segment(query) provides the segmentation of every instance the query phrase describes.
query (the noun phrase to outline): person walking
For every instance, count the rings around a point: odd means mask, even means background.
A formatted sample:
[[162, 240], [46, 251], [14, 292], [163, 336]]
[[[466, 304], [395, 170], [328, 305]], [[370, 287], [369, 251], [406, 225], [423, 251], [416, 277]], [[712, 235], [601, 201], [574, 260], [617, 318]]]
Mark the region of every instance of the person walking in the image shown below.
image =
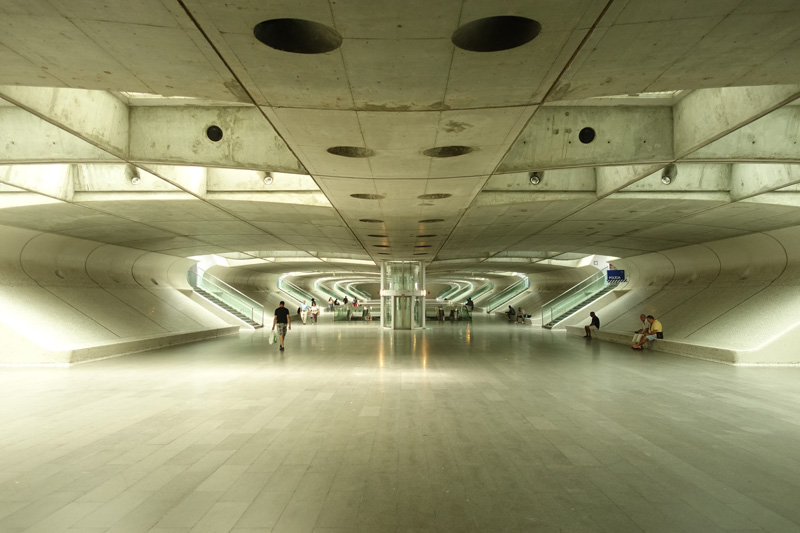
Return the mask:
[[309, 305], [306, 302], [306, 300], [303, 300], [301, 305], [300, 308], [300, 316], [301, 320], [304, 325], [306, 324], [309, 309]]
[[312, 319], [312, 325], [315, 325], [317, 322], [320, 309], [314, 300], [312, 300], [312, 304], [310, 310], [311, 315]]
[[334, 303], [334, 301], [332, 297], [329, 297], [328, 304], [328, 311], [331, 312], [333, 311]]
[[280, 346], [279, 350], [284, 351], [284, 342], [287, 330], [291, 330], [290, 319], [290, 314], [289, 310], [285, 308], [285, 302], [280, 300], [279, 307], [275, 309], [274, 318], [272, 328], [273, 332], [277, 328], [277, 333], [279, 337]]

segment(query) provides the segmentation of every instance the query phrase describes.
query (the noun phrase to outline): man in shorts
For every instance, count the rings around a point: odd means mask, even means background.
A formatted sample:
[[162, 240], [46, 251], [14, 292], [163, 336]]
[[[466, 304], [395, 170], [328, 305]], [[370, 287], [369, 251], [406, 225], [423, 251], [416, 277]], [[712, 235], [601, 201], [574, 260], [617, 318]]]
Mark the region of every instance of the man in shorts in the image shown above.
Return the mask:
[[272, 329], [274, 331], [277, 324], [277, 333], [279, 337], [280, 345], [280, 350], [284, 351], [284, 341], [287, 330], [291, 330], [289, 310], [285, 308], [285, 302], [281, 301], [275, 311]]

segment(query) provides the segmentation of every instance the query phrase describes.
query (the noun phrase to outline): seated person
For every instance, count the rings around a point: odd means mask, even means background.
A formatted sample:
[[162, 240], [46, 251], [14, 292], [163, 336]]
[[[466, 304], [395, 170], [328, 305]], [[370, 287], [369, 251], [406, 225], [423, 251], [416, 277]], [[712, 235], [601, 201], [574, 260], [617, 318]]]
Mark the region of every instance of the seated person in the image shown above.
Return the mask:
[[520, 322], [524, 324], [526, 316], [524, 311], [520, 306], [517, 311], [516, 320], [518, 322]]
[[631, 346], [634, 350], [643, 350], [643, 345], [648, 341], [653, 341], [657, 339], [663, 339], [663, 329], [662, 324], [651, 315], [646, 316], [649, 325], [649, 331], [639, 342]]
[[516, 312], [513, 307], [509, 305], [508, 311], [506, 313], [509, 322], [513, 322], [516, 315]]
[[649, 322], [645, 314], [641, 314], [640, 319], [642, 323], [642, 327], [634, 332], [635, 334], [633, 338], [633, 343], [636, 344], [641, 340], [643, 336], [647, 334], [649, 330]]
[[591, 331], [596, 331], [600, 329], [600, 323], [599, 319], [594, 312], [590, 312], [591, 321], [590, 324], [585, 326], [585, 333], [584, 338], [592, 339]]

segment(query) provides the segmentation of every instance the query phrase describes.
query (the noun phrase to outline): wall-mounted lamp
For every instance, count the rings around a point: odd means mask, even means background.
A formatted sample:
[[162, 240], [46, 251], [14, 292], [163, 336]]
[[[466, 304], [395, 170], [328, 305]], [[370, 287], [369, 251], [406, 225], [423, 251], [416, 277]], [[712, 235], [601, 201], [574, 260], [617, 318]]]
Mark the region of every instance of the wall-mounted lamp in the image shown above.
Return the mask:
[[529, 180], [531, 185], [536, 185], [540, 184], [541, 181], [543, 176], [543, 173], [534, 171], [529, 174]]
[[263, 180], [264, 184], [266, 185], [270, 185], [273, 183], [274, 179], [271, 173], [267, 172], [264, 177]]
[[677, 168], [675, 164], [671, 164], [663, 169], [661, 179], [662, 184], [666, 185], [670, 185], [674, 180], [677, 175]]

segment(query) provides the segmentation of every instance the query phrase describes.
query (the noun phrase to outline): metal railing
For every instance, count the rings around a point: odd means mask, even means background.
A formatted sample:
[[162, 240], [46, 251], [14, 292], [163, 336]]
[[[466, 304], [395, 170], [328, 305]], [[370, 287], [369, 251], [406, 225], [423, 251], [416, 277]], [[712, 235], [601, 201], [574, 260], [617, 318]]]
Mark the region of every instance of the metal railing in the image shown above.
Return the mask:
[[293, 298], [299, 305], [304, 299], [309, 304], [314, 297], [309, 293], [296, 285], [288, 281], [283, 276], [278, 279], [277, 285], [278, 289], [284, 292]]
[[530, 281], [527, 276], [523, 276], [520, 280], [507, 287], [500, 292], [489, 299], [486, 305], [486, 312], [490, 313], [528, 289], [530, 286]]
[[481, 287], [477, 290], [468, 295], [468, 298], [475, 300], [482, 296], [494, 288], [493, 282], [488, 282]]
[[264, 307], [256, 301], [250, 298], [218, 278], [210, 274], [196, 264], [187, 271], [187, 279], [190, 285], [195, 289], [199, 289], [209, 294], [224, 304], [232, 308], [242, 315], [248, 318], [252, 321], [260, 325], [264, 325]]
[[606, 277], [606, 267], [604, 269], [596, 273], [569, 289], [561, 295], [546, 303], [542, 307], [542, 326], [552, 322], [564, 313], [584, 301], [590, 298], [605, 288], [608, 284]]

